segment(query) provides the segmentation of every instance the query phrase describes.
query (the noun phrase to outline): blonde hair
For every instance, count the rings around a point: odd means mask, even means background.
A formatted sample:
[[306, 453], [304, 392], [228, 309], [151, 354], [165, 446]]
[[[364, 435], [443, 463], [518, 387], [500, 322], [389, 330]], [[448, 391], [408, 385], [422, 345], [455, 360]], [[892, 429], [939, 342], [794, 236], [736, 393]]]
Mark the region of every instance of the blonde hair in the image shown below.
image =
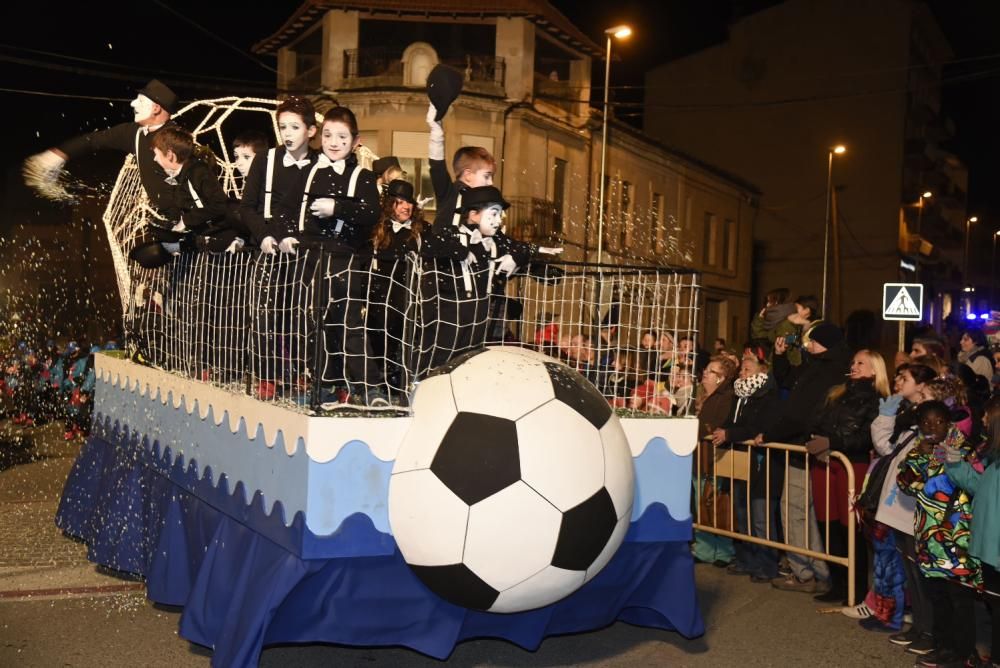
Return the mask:
[[[874, 371], [873, 384], [876, 391], [883, 398], [890, 396], [890, 386], [885, 361], [879, 352], [868, 349], [861, 349], [855, 355], [864, 355], [872, 366]], [[828, 394], [827, 399], [827, 403], [832, 403], [840, 399], [845, 393], [848, 385], [845, 383], [833, 387]]]

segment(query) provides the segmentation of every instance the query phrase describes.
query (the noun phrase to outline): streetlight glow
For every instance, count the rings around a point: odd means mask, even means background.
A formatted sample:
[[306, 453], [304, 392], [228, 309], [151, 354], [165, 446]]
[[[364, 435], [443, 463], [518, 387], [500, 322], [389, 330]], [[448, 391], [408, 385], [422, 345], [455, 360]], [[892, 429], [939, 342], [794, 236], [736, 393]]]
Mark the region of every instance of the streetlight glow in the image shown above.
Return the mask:
[[846, 147], [842, 145], [838, 145], [832, 148], [833, 153], [840, 155], [840, 154], [844, 154], [846, 151]]
[[928, 199], [932, 198], [933, 194], [929, 191], [926, 191], [920, 196], [924, 199]]
[[609, 28], [604, 31], [607, 37], [606, 42], [606, 54], [603, 107], [602, 112], [602, 138], [598, 211], [597, 264], [601, 263], [603, 259], [604, 204], [607, 155], [607, 133], [611, 59], [612, 37], [622, 39], [631, 35], [632, 31], [629, 26], [623, 24]]
[[977, 216], [973, 216], [968, 219], [970, 221], [968, 222], [974, 223], [978, 222], [978, 218]]

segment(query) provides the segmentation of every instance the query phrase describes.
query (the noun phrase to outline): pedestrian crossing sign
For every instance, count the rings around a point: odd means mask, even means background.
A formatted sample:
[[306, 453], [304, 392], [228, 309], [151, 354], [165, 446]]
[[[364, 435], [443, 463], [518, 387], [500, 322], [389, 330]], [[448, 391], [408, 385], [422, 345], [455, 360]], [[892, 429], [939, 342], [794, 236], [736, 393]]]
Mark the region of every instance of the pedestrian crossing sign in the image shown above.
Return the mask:
[[923, 284], [885, 283], [883, 287], [883, 319], [895, 321], [922, 321], [923, 301]]

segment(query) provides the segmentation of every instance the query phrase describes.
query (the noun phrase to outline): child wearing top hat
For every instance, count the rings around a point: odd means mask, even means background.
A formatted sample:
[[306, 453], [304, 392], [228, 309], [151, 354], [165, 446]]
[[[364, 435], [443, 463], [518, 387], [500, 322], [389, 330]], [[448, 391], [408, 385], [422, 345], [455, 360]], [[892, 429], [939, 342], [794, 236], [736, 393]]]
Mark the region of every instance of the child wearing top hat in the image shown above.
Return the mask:
[[134, 113], [134, 121], [119, 124], [107, 129], [76, 137], [48, 150], [30, 157], [25, 163], [24, 171], [27, 182], [41, 192], [59, 198], [68, 196], [57, 183], [65, 163], [74, 158], [104, 150], [117, 150], [134, 155], [138, 169], [139, 177], [147, 196], [154, 207], [161, 206], [161, 198], [171, 196], [169, 187], [164, 184], [166, 173], [153, 159], [152, 140], [157, 131], [171, 123], [171, 116], [178, 111], [178, 99], [175, 93], [159, 80], [153, 79], [137, 92], [137, 96], [130, 104]]
[[503, 291], [497, 287], [520, 265], [530, 260], [533, 246], [513, 241], [499, 233], [503, 212], [510, 206], [497, 188], [488, 185], [465, 189], [458, 227], [446, 227], [441, 233], [434, 229], [424, 235], [420, 253], [425, 259], [420, 277], [422, 327], [419, 342], [417, 369], [420, 374], [447, 362], [452, 356], [484, 344], [489, 324], [491, 295]]
[[404, 348], [410, 345], [404, 341], [404, 324], [413, 289], [409, 282], [411, 274], [407, 256], [420, 252], [422, 231], [428, 226], [414, 194], [414, 186], [406, 181], [397, 179], [388, 183], [383, 201], [380, 219], [372, 237], [372, 258], [366, 319], [366, 330], [373, 354], [381, 360], [390, 395], [403, 395], [409, 380], [404, 364]]

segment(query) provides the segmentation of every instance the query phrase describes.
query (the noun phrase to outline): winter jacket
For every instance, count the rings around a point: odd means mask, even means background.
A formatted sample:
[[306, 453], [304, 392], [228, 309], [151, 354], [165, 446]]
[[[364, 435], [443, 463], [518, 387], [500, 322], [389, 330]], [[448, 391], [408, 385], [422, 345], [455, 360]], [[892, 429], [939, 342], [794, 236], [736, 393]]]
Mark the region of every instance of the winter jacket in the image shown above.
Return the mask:
[[[757, 313], [751, 323], [751, 338], [757, 340], [768, 340], [773, 345], [776, 339], [784, 337], [798, 337], [798, 341], [789, 346], [785, 354], [788, 363], [792, 366], [798, 366], [802, 362], [800, 328], [786, 318], [796, 311], [794, 304], [778, 304], [764, 308], [762, 313]], [[773, 350], [769, 355], [769, 359], [773, 359]]]
[[977, 374], [984, 377], [987, 382], [987, 388], [992, 380], [994, 371], [992, 361], [988, 352], [978, 346], [967, 352], [963, 351], [958, 353], [958, 361], [968, 366]]
[[871, 433], [871, 426], [874, 420], [878, 416], [879, 396], [871, 379], [848, 380], [844, 393], [835, 400], [826, 403], [821, 409], [814, 433], [829, 437], [831, 450], [843, 453], [852, 462], [866, 463], [870, 461], [873, 444]]
[[946, 464], [945, 469], [948, 478], [955, 484], [973, 495], [972, 501], [971, 540], [969, 544], [969, 552], [975, 557], [999, 570], [1000, 570], [1000, 459], [992, 456], [987, 462], [985, 470], [981, 473], [968, 461]]
[[[791, 390], [789, 396], [781, 405], [780, 413], [771, 428], [764, 432], [765, 441], [796, 444], [804, 444], [816, 430], [815, 422], [830, 389], [843, 381], [850, 364], [851, 354], [845, 343], [840, 343], [823, 353], [811, 356], [808, 362], [802, 366], [802, 370]], [[791, 461], [801, 466], [804, 462], [804, 458], [792, 456]]]
[[[735, 445], [741, 442], [751, 440], [758, 434], [765, 433], [780, 413], [780, 400], [778, 396], [778, 389], [772, 377], [749, 398], [736, 397], [731, 414], [724, 427], [727, 439], [735, 450], [746, 451], [748, 446]], [[750, 466], [750, 493], [752, 498], [764, 498], [768, 479], [765, 448], [754, 448]], [[772, 496], [778, 496], [783, 483], [783, 466], [784, 452], [779, 450], [770, 450], [770, 488]]]

